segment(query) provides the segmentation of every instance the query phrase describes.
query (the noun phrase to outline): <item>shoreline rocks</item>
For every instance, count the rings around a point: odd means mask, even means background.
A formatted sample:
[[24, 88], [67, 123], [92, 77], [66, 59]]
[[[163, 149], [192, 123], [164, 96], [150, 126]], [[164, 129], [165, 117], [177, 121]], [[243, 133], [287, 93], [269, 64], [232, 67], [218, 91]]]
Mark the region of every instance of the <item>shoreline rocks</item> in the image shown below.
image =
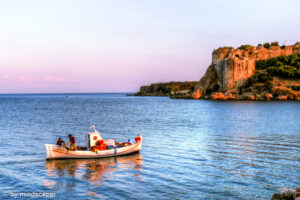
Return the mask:
[[271, 200], [300, 200], [300, 188], [292, 189], [294, 188], [283, 188], [279, 189], [278, 193], [276, 193], [272, 196]]

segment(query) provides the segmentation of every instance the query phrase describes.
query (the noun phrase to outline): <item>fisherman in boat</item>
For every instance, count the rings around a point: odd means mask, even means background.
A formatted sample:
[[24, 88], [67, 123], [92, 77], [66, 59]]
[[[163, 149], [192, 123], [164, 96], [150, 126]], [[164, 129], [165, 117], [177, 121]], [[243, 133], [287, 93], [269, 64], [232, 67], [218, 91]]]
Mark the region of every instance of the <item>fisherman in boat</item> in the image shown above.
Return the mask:
[[73, 137], [70, 133], [69, 135], [69, 139], [70, 139], [69, 143], [70, 143], [69, 149], [72, 151], [76, 151], [76, 147], [75, 140], [74, 135]]
[[56, 144], [57, 145], [60, 147], [65, 146], [65, 142], [60, 138], [59, 138]]

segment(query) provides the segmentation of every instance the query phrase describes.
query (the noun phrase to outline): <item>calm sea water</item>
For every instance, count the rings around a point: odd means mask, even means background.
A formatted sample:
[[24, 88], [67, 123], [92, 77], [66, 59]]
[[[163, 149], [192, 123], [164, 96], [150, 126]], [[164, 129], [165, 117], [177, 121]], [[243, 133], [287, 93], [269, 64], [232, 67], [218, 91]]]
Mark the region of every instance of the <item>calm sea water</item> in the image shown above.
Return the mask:
[[[300, 102], [217, 102], [209, 101], [177, 100], [161, 97], [128, 97], [123, 94], [55, 94], [51, 95], [0, 95], [0, 199], [9, 192], [55, 192], [56, 199], [95, 199], [99, 198], [110, 199], [269, 199], [280, 187], [300, 187]], [[113, 138], [119, 141], [125, 141], [139, 134], [143, 135], [144, 143], [141, 152], [134, 155], [103, 159], [46, 161], [45, 143], [55, 143], [58, 137], [62, 137], [66, 142], [68, 134], [72, 134], [84, 145], [85, 130], [94, 123], [104, 138]]]

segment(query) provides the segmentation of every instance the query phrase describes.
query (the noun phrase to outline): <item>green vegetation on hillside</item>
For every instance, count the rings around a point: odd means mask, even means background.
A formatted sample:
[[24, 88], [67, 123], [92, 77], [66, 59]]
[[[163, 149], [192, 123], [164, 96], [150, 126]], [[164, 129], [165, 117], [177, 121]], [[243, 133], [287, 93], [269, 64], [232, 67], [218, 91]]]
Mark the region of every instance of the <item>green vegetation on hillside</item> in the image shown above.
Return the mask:
[[273, 86], [272, 83], [273, 78], [272, 75], [271, 75], [266, 72], [262, 72], [256, 71], [255, 74], [248, 78], [243, 86], [240, 86], [238, 89], [240, 95], [244, 93], [245, 92], [253, 92], [251, 88], [251, 87], [255, 86], [256, 90], [265, 91], [271, 92]]
[[291, 90], [300, 91], [300, 86], [292, 86], [291, 88], [293, 89]]
[[263, 44], [264, 48], [268, 48], [266, 49], [270, 48], [271, 44], [270, 46], [270, 43], [267, 42]]
[[[260, 46], [264, 46], [263, 47], [268, 49], [272, 46], [279, 46], [279, 43], [276, 41], [272, 42], [271, 41], [271, 45], [269, 42], [267, 42], [263, 44], [258, 44], [256, 48], [259, 48]], [[242, 45], [236, 49], [247, 50], [247, 48], [252, 47], [251, 45], [248, 44]], [[282, 45], [280, 48], [284, 49], [285, 47], [285, 45]]]
[[266, 89], [271, 89], [272, 85], [271, 80], [272, 82], [273, 78], [272, 75], [271, 75], [266, 72], [256, 72], [256, 73], [246, 80], [245, 87], [247, 88], [254, 84], [259, 83], [263, 83], [265, 85]]
[[238, 49], [245, 50], [250, 47], [252, 46], [248, 44], [244, 45], [240, 45], [242, 46], [238, 47]]
[[[272, 85], [273, 76], [277, 76], [290, 79], [300, 79], [300, 54], [291, 54], [293, 55], [276, 57], [269, 59], [256, 61], [255, 65], [257, 71], [251, 77], [246, 80], [245, 85], [239, 88], [241, 94], [243, 89], [249, 89], [249, 87], [254, 86], [258, 84], [264, 86], [265, 90], [269, 90], [270, 91], [273, 86]], [[300, 86], [292, 86], [293, 91], [294, 90], [300, 90]]]
[[276, 40], [275, 42], [271, 42], [271, 46], [279, 46], [279, 44]]
[[273, 76], [274, 75], [292, 79], [299, 79], [300, 77], [300, 54], [291, 54], [293, 55], [285, 56], [281, 56], [265, 60], [262, 60], [256, 61], [256, 69], [260, 70], [264, 70], [269, 74]]

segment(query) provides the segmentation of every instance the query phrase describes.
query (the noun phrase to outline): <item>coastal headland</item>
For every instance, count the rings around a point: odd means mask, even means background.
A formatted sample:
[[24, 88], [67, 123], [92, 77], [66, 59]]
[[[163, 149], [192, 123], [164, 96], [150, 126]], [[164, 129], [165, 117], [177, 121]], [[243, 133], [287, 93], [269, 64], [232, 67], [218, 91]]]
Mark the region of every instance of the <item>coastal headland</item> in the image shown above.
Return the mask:
[[243, 45], [237, 48], [229, 47], [222, 47], [213, 51], [212, 56], [212, 62], [208, 67], [205, 74], [199, 81], [187, 82], [179, 82], [155, 83], [148, 86], [142, 86], [136, 96], [169, 96], [172, 98], [197, 99], [226, 100], [300, 100], [300, 42], [290, 46], [279, 46], [278, 41], [270, 43], [266, 43], [255, 46], [247, 45]]
[[154, 83], [148, 86], [142, 86], [140, 87], [140, 91], [135, 94], [135, 96], [168, 96], [176, 98], [182, 98], [189, 97], [190, 93], [192, 93], [193, 92], [195, 87], [199, 84], [199, 81], [193, 81], [189, 82], [176, 82], [158, 83]]

